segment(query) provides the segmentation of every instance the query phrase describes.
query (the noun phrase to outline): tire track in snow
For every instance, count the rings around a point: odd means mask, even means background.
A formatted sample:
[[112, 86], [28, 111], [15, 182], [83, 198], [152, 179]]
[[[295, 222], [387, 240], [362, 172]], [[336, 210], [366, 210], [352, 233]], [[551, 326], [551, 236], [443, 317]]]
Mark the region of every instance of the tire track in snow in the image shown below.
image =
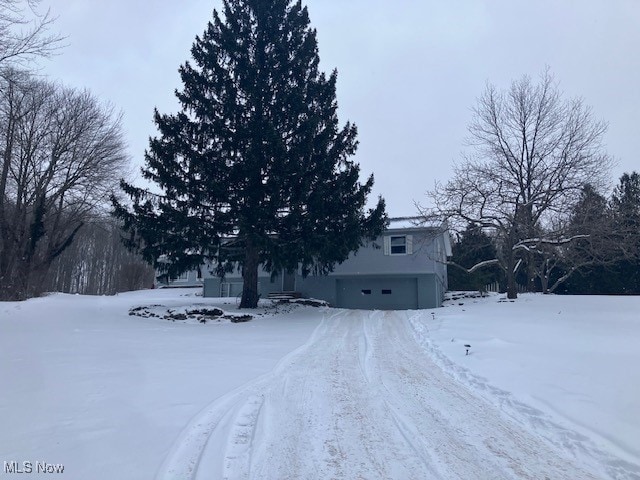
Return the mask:
[[[207, 406], [192, 419], [183, 430], [166, 456], [156, 475], [155, 480], [192, 480], [196, 479], [205, 449], [209, 443], [211, 448], [220, 448], [220, 439], [213, 436], [214, 431], [224, 432], [231, 414], [238, 409], [238, 405], [243, 405], [254, 391], [260, 391], [267, 385], [299, 355], [314, 344], [317, 337], [321, 336], [326, 327], [324, 318], [307, 342], [281, 359], [272, 371], [243, 386], [217, 399]], [[330, 318], [338, 314], [334, 313]]]
[[[477, 478], [481, 474], [482, 478], [503, 479], [543, 479], [549, 474], [552, 479], [596, 478], [578, 470], [569, 476], [563, 474], [565, 460], [559, 458], [547, 447], [528, 438], [526, 434], [504, 420], [490, 407], [444, 377], [407, 333], [407, 324], [401, 313], [389, 312], [379, 330], [379, 348], [388, 355], [395, 355], [396, 362], [379, 365], [381, 372], [381, 383], [385, 386], [390, 403], [394, 404], [412, 426], [416, 436], [425, 442], [427, 450], [433, 453], [438, 470], [447, 478]], [[541, 462], [540, 457], [551, 460]]]
[[442, 373], [411, 334], [411, 325], [405, 313], [396, 312], [338, 311], [323, 320], [307, 343], [284, 358], [273, 371], [216, 401], [195, 418], [185, 430], [157, 476], [157, 480], [193, 480], [209, 478], [246, 479], [344, 478], [349, 479], [445, 479], [462, 478], [584, 480], [597, 477], [577, 467], [547, 444], [501, 415], [499, 411]]
[[243, 405], [236, 417], [232, 426], [224, 457], [223, 478], [232, 478], [235, 474], [243, 478], [248, 477], [252, 451], [258, 418], [265, 399], [261, 396], [250, 396]]
[[457, 382], [477, 392], [490, 402], [498, 407], [503, 414], [508, 416], [517, 422], [526, 425], [546, 441], [560, 449], [570, 452], [573, 458], [580, 458], [582, 462], [589, 463], [592, 469], [604, 470], [601, 476], [617, 480], [640, 480], [640, 466], [614, 456], [598, 448], [592, 440], [580, 433], [559, 425], [541, 411], [517, 400], [508, 392], [491, 385], [487, 380], [472, 373], [466, 368], [454, 363], [441, 352], [431, 341], [429, 337], [424, 313], [417, 313], [408, 317], [412, 335], [415, 339], [436, 363], [440, 369]]
[[404, 439], [407, 445], [414, 451], [416, 455], [423, 463], [425, 467], [430, 473], [429, 479], [438, 480], [444, 477], [433, 468], [433, 458], [425, 448], [425, 444], [421, 441], [419, 436], [413, 427], [391, 403], [387, 400], [385, 393], [389, 392], [382, 384], [378, 383], [380, 379], [373, 378], [373, 370], [372, 366], [374, 361], [372, 353], [376, 336], [375, 332], [380, 330], [378, 322], [385, 321], [386, 313], [381, 311], [374, 311], [365, 318], [362, 323], [362, 327], [364, 343], [364, 355], [360, 356], [363, 363], [362, 369], [371, 389], [377, 392], [384, 400], [385, 406], [397, 429]]

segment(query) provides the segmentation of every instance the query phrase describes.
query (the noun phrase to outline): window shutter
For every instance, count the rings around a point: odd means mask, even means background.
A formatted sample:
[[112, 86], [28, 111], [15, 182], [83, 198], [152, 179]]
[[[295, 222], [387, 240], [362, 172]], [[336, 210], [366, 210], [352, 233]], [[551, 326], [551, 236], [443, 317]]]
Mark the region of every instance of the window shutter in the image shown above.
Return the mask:
[[413, 236], [411, 235], [406, 235], [406, 253], [409, 255], [413, 254]]
[[385, 236], [384, 238], [383, 236], [383, 251], [384, 255], [390, 255], [390, 238], [389, 236]]

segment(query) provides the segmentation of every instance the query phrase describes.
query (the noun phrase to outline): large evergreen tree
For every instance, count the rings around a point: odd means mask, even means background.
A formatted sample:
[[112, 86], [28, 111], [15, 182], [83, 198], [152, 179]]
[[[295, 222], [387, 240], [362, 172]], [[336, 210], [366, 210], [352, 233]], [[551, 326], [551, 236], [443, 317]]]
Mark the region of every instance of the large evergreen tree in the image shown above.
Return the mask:
[[221, 276], [232, 268], [241, 267], [244, 283], [241, 307], [254, 308], [258, 302], [257, 277], [259, 265], [272, 272], [302, 268], [304, 274], [329, 271], [367, 240], [380, 234], [386, 221], [384, 202], [381, 198], [374, 209], [364, 208], [373, 184], [372, 175], [363, 185], [359, 181], [359, 166], [348, 158], [355, 153], [357, 130], [352, 123], [339, 128], [336, 98], [336, 70], [328, 77], [320, 71], [316, 32], [310, 26], [307, 8], [290, 0], [224, 0], [221, 15], [216, 10], [202, 37], [197, 37], [191, 51], [193, 63], [188, 61], [179, 69], [184, 88], [176, 93], [181, 106], [180, 113], [168, 115], [155, 112], [154, 120], [160, 135], [150, 140], [143, 176], [161, 187], [161, 195], [122, 182], [123, 191], [133, 200], [130, 208], [114, 200], [115, 211], [131, 234], [130, 245], [139, 248], [146, 259], [173, 276], [197, 265], [206, 259], [214, 261]]
[[619, 183], [614, 189], [611, 200], [612, 208], [618, 222], [624, 227], [627, 234], [637, 234], [640, 227], [640, 174], [634, 171], [630, 174], [625, 172], [619, 179]]
[[621, 287], [620, 293], [629, 294], [640, 294], [640, 175], [635, 171], [630, 174], [624, 173], [621, 177], [612, 195], [611, 204], [617, 230], [619, 234], [619, 244], [624, 250], [625, 258], [616, 265], [616, 271]]
[[543, 258], [543, 280], [544, 292], [582, 294], [614, 293], [611, 289], [611, 266], [619, 256], [616, 234], [607, 199], [591, 185], [587, 184], [583, 188], [569, 220], [568, 232], [586, 236], [559, 248], [559, 254], [549, 255]]
[[588, 238], [580, 239], [564, 251], [560, 269], [564, 269], [563, 276], [570, 274], [572, 267], [576, 272], [558, 292], [565, 293], [596, 294], [640, 294], [640, 175], [634, 172], [622, 176], [608, 201], [588, 186], [584, 189], [580, 202], [576, 205], [571, 221], [573, 229], [584, 231], [587, 226]]

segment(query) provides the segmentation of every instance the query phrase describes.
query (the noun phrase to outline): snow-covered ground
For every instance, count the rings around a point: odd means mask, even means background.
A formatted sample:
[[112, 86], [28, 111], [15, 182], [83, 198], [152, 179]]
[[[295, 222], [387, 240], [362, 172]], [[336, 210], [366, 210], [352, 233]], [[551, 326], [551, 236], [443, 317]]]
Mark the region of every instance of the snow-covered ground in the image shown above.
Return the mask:
[[168, 289], [135, 292], [109, 297], [94, 297], [57, 294], [20, 303], [0, 302], [0, 470], [4, 461], [31, 462], [42, 461], [66, 466], [63, 478], [103, 480], [139, 480], [152, 478], [181, 431], [194, 415], [216, 398], [271, 370], [283, 356], [305, 343], [322, 318], [322, 311], [308, 307], [289, 314], [261, 316], [244, 323], [210, 321], [205, 324], [129, 316], [129, 308], [160, 303], [175, 310], [196, 304], [213, 304], [230, 311], [235, 311], [235, 299], [226, 302], [195, 297], [193, 289]]
[[[446, 307], [417, 315], [412, 319], [415, 337], [430, 353], [435, 362], [448, 374], [500, 409], [559, 446], [598, 460], [612, 478], [640, 478], [640, 297], [610, 296], [550, 296], [526, 293], [513, 302], [507, 301], [502, 294], [485, 298], [462, 298], [448, 302]], [[468, 357], [464, 345], [471, 345]]]
[[[198, 298], [192, 290], [156, 290], [102, 297], [55, 295], [19, 303], [0, 303], [0, 469], [3, 462], [45, 462], [65, 465], [63, 478], [122, 479], [284, 478], [441, 479], [580, 479], [597, 478], [640, 479], [640, 378], [639, 374], [640, 298], [524, 296], [512, 304], [497, 297], [459, 300], [442, 309], [404, 312], [361, 312], [303, 306], [259, 309], [251, 320], [239, 323], [234, 300]], [[465, 344], [471, 344], [470, 355], [465, 355]], [[226, 313], [213, 313], [214, 305]]]

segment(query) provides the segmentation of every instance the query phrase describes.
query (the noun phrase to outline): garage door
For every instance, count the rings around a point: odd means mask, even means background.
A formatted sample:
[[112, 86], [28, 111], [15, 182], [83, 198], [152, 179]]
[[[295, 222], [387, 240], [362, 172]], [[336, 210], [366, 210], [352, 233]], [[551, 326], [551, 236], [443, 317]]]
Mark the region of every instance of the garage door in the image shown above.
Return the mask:
[[417, 309], [418, 303], [417, 278], [401, 278], [357, 277], [359, 278], [337, 279], [337, 306], [341, 308], [390, 310], [395, 309]]

